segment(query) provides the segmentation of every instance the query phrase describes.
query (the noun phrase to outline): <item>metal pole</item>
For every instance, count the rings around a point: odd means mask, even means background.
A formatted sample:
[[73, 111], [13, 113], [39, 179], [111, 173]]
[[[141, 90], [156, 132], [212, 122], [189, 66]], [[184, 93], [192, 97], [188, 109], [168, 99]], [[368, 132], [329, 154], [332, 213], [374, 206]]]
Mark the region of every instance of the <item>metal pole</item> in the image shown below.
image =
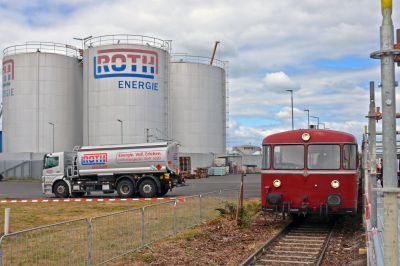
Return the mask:
[[4, 235], [8, 235], [9, 234], [10, 222], [10, 208], [5, 208], [4, 229]]
[[202, 196], [200, 193], [199, 198], [199, 225], [202, 224]]
[[175, 237], [177, 233], [177, 215], [176, 211], [177, 205], [177, 200], [175, 199], [173, 207], [173, 233]]
[[88, 246], [87, 261], [87, 265], [90, 266], [92, 263], [92, 254], [93, 240], [92, 223], [92, 218], [89, 220], [87, 220], [87, 228]]
[[364, 195], [362, 199], [364, 208], [363, 209], [363, 215], [364, 219], [368, 219], [366, 212], [368, 206], [367, 206], [369, 198], [368, 197], [368, 189], [367, 191], [368, 185], [368, 176], [367, 155], [368, 157], [367, 150], [367, 146], [366, 148], [367, 143], [366, 132], [363, 134], [362, 151], [362, 181], [363, 179], [362, 187], [363, 195]]
[[51, 122], [47, 122], [52, 126], [52, 152], [53, 152], [55, 151], [54, 147], [55, 149], [55, 139], [54, 130], [55, 124]]
[[317, 119], [317, 129], [319, 129], [319, 117], [315, 116], [309, 116], [316, 119]]
[[291, 90], [285, 90], [291, 93], [291, 118], [292, 126], [292, 130], [294, 130], [294, 119], [293, 104], [293, 90], [289, 89]]
[[307, 127], [309, 130], [310, 126], [309, 116], [310, 118], [309, 113], [309, 109], [307, 109], [303, 110], [307, 112], [307, 116], [308, 122]]
[[125, 143], [123, 141], [123, 121], [121, 119], [117, 119], [118, 122], [120, 122], [121, 132], [121, 144]]
[[144, 247], [145, 243], [145, 207], [141, 208], [141, 247]]
[[370, 216], [371, 226], [377, 228], [377, 193], [374, 189], [377, 187], [376, 170], [376, 128], [375, 111], [376, 107], [375, 102], [375, 94], [374, 90], [375, 90], [374, 82], [372, 80], [370, 83], [370, 102], [369, 111], [368, 118], [369, 116], [368, 134], [369, 152], [368, 150], [369, 155], [370, 177], [370, 186], [373, 189], [368, 192], [370, 196], [369, 199], [371, 206], [371, 212]]
[[[397, 159], [396, 152], [396, 114], [394, 64], [394, 59], [393, 54], [388, 53], [381, 57], [381, 72], [382, 94], [382, 117], [383, 139], [383, 180], [384, 189], [397, 187], [397, 176], [396, 163]], [[384, 261], [385, 265], [397, 265], [398, 251], [398, 220], [397, 197], [397, 193], [391, 192], [384, 192]], [[391, 18], [392, 12], [392, 0], [381, 0], [382, 15], [383, 17], [380, 35], [381, 39], [380, 50], [388, 50], [393, 49], [394, 45], [393, 23]]]

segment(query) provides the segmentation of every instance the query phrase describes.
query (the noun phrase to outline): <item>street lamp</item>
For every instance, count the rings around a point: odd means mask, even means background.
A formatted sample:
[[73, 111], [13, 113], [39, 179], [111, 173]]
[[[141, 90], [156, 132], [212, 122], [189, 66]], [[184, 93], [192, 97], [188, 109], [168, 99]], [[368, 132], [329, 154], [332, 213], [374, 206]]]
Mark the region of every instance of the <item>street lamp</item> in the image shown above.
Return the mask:
[[291, 118], [292, 126], [292, 130], [294, 130], [294, 120], [293, 105], [293, 90], [289, 89], [285, 91], [292, 93], [291, 94]]
[[52, 152], [54, 152], [55, 142], [55, 136], [54, 134], [55, 124], [51, 122], [47, 122], [52, 126]]
[[121, 130], [121, 144], [123, 144], [123, 121], [121, 119], [117, 119], [118, 122], [120, 122]]
[[309, 130], [310, 126], [309, 117], [311, 116], [309, 114], [310, 110], [308, 109], [303, 110], [306, 112], [307, 112], [308, 123], [308, 127], [307, 127]]
[[315, 116], [309, 116], [316, 119], [317, 119], [317, 129], [319, 129], [319, 117]]

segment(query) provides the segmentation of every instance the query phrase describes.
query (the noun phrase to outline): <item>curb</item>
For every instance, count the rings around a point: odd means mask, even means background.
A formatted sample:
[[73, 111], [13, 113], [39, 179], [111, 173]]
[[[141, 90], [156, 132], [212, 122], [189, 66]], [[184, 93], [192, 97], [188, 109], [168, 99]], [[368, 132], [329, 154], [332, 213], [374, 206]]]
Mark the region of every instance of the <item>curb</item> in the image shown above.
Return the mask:
[[185, 201], [185, 197], [164, 197], [162, 198], [78, 198], [56, 199], [15, 199], [11, 200], [11, 199], [0, 200], [0, 203], [53, 203], [74, 202], [115, 202], [138, 201], [166, 201], [177, 200], [181, 202]]

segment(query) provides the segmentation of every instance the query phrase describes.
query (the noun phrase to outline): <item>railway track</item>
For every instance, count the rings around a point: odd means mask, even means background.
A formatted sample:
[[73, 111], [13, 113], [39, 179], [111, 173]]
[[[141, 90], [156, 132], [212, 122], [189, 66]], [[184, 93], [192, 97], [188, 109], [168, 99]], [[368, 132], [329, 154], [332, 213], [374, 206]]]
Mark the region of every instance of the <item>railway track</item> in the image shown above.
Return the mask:
[[251, 265], [320, 265], [331, 237], [334, 224], [315, 220], [305, 220], [300, 222], [294, 222], [290, 224], [274, 238], [268, 242], [240, 265], [246, 266]]

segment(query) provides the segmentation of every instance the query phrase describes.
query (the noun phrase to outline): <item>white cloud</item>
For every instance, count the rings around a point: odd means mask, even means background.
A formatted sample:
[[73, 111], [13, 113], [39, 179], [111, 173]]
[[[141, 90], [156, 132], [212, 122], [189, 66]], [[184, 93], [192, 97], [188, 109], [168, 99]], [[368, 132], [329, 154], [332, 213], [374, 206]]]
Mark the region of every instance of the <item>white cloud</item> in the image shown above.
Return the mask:
[[[313, 64], [317, 60], [368, 59], [370, 52], [379, 48], [379, 27], [381, 20], [379, 1], [362, 0], [348, 1], [283, 0], [279, 1], [247, 0], [245, 4], [239, 1], [222, 0], [218, 1], [177, 0], [165, 1], [154, 0], [142, 1], [120, 0], [54, 0], [50, 1], [30, 0], [15, 0], [0, 5], [0, 41], [3, 47], [28, 41], [50, 41], [80, 45], [73, 37], [122, 33], [141, 34], [173, 40], [173, 51], [209, 57], [215, 40], [220, 40], [221, 44], [216, 57], [229, 60], [230, 92], [230, 111], [233, 122], [237, 118], [263, 118], [259, 125], [249, 126], [237, 124], [231, 128], [231, 136], [237, 144], [252, 139], [260, 141], [265, 134], [290, 129], [290, 97], [285, 89], [294, 89], [295, 125], [300, 128], [307, 124], [304, 109], [309, 109], [312, 114], [320, 117], [329, 127], [346, 130], [358, 134], [362, 131], [361, 124], [365, 124], [365, 115], [368, 108], [368, 89], [366, 84], [370, 80], [379, 80], [379, 66], [366, 66], [356, 70], [335, 68], [325, 69]], [[68, 14], [62, 14], [63, 5], [71, 9]], [[395, 25], [399, 24], [399, 16], [394, 16]], [[270, 123], [266, 124], [264, 119], [270, 119]], [[399, 8], [395, 1], [394, 10]], [[48, 6], [43, 9], [43, 3]]]
[[294, 81], [289, 78], [284, 72], [277, 72], [275, 73], [267, 73], [263, 80], [265, 88], [268, 90], [276, 92], [283, 92], [287, 90], [291, 90], [296, 91], [300, 89], [300, 85]]

